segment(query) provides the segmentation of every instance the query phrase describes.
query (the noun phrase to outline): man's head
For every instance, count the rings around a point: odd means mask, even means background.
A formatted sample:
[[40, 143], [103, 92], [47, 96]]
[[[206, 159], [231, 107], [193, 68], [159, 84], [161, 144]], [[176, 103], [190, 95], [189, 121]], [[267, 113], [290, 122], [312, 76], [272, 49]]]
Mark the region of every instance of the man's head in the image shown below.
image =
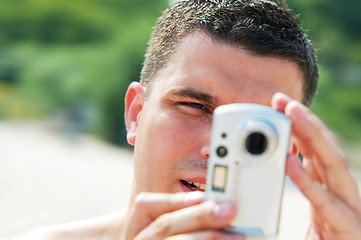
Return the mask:
[[206, 182], [207, 162], [209, 155], [210, 136], [213, 112], [217, 106], [233, 103], [250, 103], [271, 105], [272, 96], [277, 92], [282, 92], [299, 101], [310, 102], [316, 90], [317, 82], [317, 69], [311, 46], [300, 29], [298, 24], [281, 2], [277, 4], [267, 1], [234, 1], [201, 0], [180, 2], [166, 12], [159, 22], [151, 39], [143, 71], [141, 84], [133, 83], [129, 86], [126, 96], [126, 112], [127, 140], [134, 148], [134, 191], [132, 196], [142, 191], [159, 192], [172, 192], [202, 190]]
[[165, 67], [173, 56], [177, 46], [185, 37], [195, 32], [202, 32], [214, 40], [247, 50], [253, 54], [259, 56], [276, 57], [297, 63], [304, 75], [303, 90], [304, 95], [302, 101], [305, 105], [310, 105], [317, 90], [318, 80], [318, 72], [313, 48], [301, 28], [298, 20], [283, 1], [253, 0], [191, 0], [187, 1], [180, 1], [163, 13], [157, 24], [150, 40], [141, 76], [141, 83], [148, 89], [147, 95], [151, 91], [152, 82], [161, 68]]

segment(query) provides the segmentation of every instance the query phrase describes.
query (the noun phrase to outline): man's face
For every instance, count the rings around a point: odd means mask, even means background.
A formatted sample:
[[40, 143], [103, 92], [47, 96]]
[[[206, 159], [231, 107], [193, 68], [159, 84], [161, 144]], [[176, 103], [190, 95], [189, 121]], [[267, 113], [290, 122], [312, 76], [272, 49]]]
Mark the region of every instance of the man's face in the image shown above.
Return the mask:
[[[179, 45], [172, 59], [165, 68], [161, 69], [153, 81], [152, 91], [142, 105], [136, 119], [134, 159], [135, 163], [135, 189], [136, 193], [143, 191], [158, 192], [174, 192], [198, 190], [202, 190], [206, 181], [207, 162], [209, 155], [210, 135], [213, 109], [221, 105], [235, 103], [254, 103], [266, 105], [270, 105], [272, 96], [277, 92], [282, 92], [299, 101], [302, 99], [302, 73], [296, 63], [276, 58], [255, 56], [244, 50], [221, 43], [214, 42], [208, 37], [200, 33], [195, 33], [185, 38]], [[143, 99], [143, 94], [138, 97]], [[189, 187], [193, 183], [193, 188]]]

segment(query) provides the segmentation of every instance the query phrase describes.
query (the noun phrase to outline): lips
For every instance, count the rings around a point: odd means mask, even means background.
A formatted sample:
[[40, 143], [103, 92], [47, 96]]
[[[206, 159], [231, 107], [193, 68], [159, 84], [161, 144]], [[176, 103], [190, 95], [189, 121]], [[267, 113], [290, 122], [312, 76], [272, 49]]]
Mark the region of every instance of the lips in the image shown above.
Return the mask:
[[189, 191], [199, 191], [204, 192], [206, 188], [206, 184], [205, 183], [197, 182], [192, 182], [184, 180], [180, 180], [181, 183], [184, 190]]

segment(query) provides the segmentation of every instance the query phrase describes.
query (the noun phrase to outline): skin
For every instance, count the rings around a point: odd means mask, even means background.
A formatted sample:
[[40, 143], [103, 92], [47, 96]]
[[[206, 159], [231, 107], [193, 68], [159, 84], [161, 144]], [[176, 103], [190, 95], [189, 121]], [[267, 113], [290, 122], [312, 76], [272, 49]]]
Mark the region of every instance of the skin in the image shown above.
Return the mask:
[[[292, 135], [297, 146], [287, 157], [287, 174], [310, 202], [311, 210], [311, 223], [305, 238], [315, 240], [329, 239], [345, 240], [358, 239], [361, 235], [361, 202], [356, 182], [350, 172], [344, 155], [338, 146], [334, 136], [318, 118], [299, 102], [302, 98], [302, 74], [297, 64], [277, 58], [255, 56], [242, 49], [215, 42], [203, 34], [195, 33], [185, 38], [179, 45], [175, 54], [166, 67], [160, 70], [153, 83], [152, 90], [145, 99], [145, 88], [138, 83], [131, 83], [126, 95], [126, 111], [125, 116], [128, 133], [128, 142], [134, 146], [134, 157], [135, 171], [130, 205], [126, 213], [116, 213], [102, 218], [75, 224], [66, 225], [38, 233], [32, 239], [139, 239], [246, 239], [240, 235], [228, 235], [217, 230], [226, 226], [235, 218], [236, 206], [228, 202], [219, 203], [209, 202], [202, 203], [202, 192], [186, 192], [190, 189], [185, 187], [179, 180], [195, 181], [202, 183], [206, 180], [206, 163], [209, 156], [210, 134], [213, 110], [220, 105], [234, 103], [255, 103], [267, 105], [278, 111], [282, 112], [292, 120]], [[298, 152], [297, 147], [304, 154], [303, 166], [299, 162], [297, 156]]]
[[135, 168], [134, 194], [132, 198], [138, 193], [145, 191], [171, 193], [184, 191], [180, 179], [205, 183], [207, 170], [206, 165], [209, 154], [209, 144], [213, 110], [220, 105], [235, 103], [257, 103], [271, 106], [271, 97], [277, 92], [284, 92], [298, 100], [302, 100], [302, 74], [298, 67], [295, 63], [275, 58], [269, 58], [254, 56], [245, 50], [220, 43], [215, 43], [205, 35], [198, 33], [189, 36], [179, 45], [175, 55], [167, 66], [160, 71], [153, 83], [152, 91], [145, 101], [144, 96], [144, 89], [137, 82], [131, 85], [129, 91], [135, 91], [139, 99], [139, 105], [136, 109], [137, 113], [133, 113], [132, 106], [128, 107], [127, 119], [128, 133], [128, 142], [135, 146], [134, 154]]
[[[221, 105], [233, 103], [253, 103], [271, 105], [272, 96], [277, 92], [284, 92], [298, 100], [302, 100], [302, 80], [303, 76], [297, 64], [277, 58], [255, 56], [243, 49], [214, 42], [204, 34], [196, 33], [185, 38], [178, 47], [175, 54], [167, 66], [160, 71], [153, 83], [151, 93], [145, 98], [146, 89], [138, 83], [131, 84], [126, 97], [126, 115], [128, 134], [128, 142], [134, 146], [135, 175], [131, 202], [135, 204], [130, 207], [130, 216], [138, 216], [137, 209], [145, 209], [142, 202], [148, 197], [142, 194], [140, 200], [136, 197], [140, 193], [145, 192], [172, 193], [189, 191], [179, 180], [185, 180], [189, 182], [195, 181], [202, 183], [206, 183], [206, 165], [209, 155], [210, 134], [212, 121], [212, 114], [215, 108]], [[130, 220], [127, 228], [125, 239], [131, 239], [136, 236], [142, 239], [148, 237], [154, 239], [182, 233], [182, 231], [168, 229], [178, 229], [182, 223], [188, 223], [192, 218], [188, 215], [184, 215], [186, 218], [166, 227], [162, 225], [171, 221], [166, 218], [156, 219], [167, 211], [156, 214], [152, 213], [153, 217], [140, 226], [135, 228], [134, 224], [135, 220]], [[212, 213], [215, 204], [207, 206], [211, 209], [202, 211], [191, 211], [212, 220], [199, 229], [195, 228], [189, 229], [185, 227], [183, 232], [195, 231], [193, 234], [206, 227], [210, 229], [202, 235], [222, 234], [215, 230], [221, 226], [225, 226], [235, 217], [231, 214], [225, 217], [225, 222], [217, 220]], [[156, 223], [148, 229], [146, 226], [157, 219]], [[157, 229], [168, 228], [159, 235]], [[202, 237], [193, 235], [196, 240]], [[218, 225], [209, 224], [219, 222]], [[229, 203], [231, 208], [235, 207]]]
[[[131, 84], [126, 97], [126, 120], [128, 132], [128, 142], [134, 146], [135, 176], [129, 210], [123, 224], [122, 235], [124, 239], [219, 239], [227, 238], [243, 239], [241, 235], [226, 236], [216, 230], [220, 227], [225, 226], [235, 217], [229, 210], [222, 216], [216, 215], [218, 204], [201, 203], [201, 197], [190, 203], [187, 195], [140, 193], [144, 192], [158, 192], [171, 193], [185, 191], [180, 182], [181, 179], [201, 182], [205, 181], [206, 170], [203, 163], [208, 160], [212, 112], [217, 106], [233, 103], [254, 103], [268, 105], [279, 111], [283, 112], [293, 121], [292, 134], [298, 147], [305, 157], [303, 166], [299, 164], [297, 147], [287, 156], [287, 173], [309, 201], [312, 209], [311, 224], [305, 239], [357, 239], [361, 233], [361, 202], [356, 183], [350, 172], [345, 159], [332, 134], [317, 117], [299, 102], [302, 98], [302, 73], [295, 63], [276, 58], [255, 56], [242, 49], [215, 42], [200, 32], [187, 37], [180, 43], [174, 56], [167, 66], [159, 72], [153, 83], [151, 94], [145, 99], [145, 88], [138, 83]], [[228, 210], [236, 207], [230, 203], [224, 203]], [[190, 220], [197, 218], [199, 225]], [[156, 210], [157, 203], [160, 210]]]

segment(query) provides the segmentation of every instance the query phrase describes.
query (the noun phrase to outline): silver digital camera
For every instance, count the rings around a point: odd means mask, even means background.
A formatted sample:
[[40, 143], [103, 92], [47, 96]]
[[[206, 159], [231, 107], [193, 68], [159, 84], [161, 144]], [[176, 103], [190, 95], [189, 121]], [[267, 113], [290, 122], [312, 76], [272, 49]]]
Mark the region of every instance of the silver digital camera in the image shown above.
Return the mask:
[[218, 107], [214, 112], [212, 128], [210, 158], [209, 157], [205, 200], [219, 201], [232, 201], [236, 203], [238, 209], [237, 216], [230, 226], [224, 229], [226, 231], [243, 233], [246, 237], [260, 239], [277, 237], [285, 175], [285, 159], [290, 146], [290, 136], [291, 120], [281, 113], [273, 110], [269, 107], [255, 104], [230, 104]]

